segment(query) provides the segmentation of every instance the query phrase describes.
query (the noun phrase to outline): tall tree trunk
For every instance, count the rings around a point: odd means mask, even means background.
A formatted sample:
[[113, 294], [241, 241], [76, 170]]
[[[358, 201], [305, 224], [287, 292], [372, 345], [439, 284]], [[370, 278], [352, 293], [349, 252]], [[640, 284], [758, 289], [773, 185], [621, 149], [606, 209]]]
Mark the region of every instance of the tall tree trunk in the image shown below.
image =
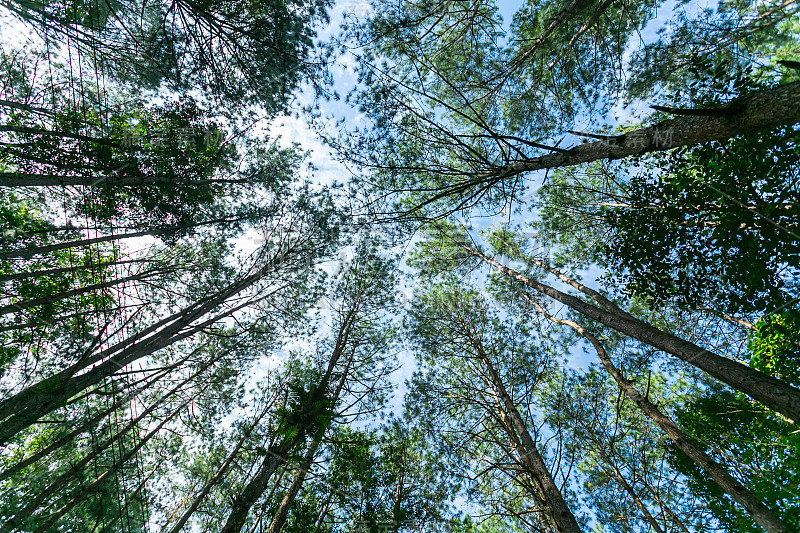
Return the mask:
[[578, 145], [570, 149], [516, 162], [496, 169], [486, 179], [505, 179], [526, 172], [572, 166], [604, 159], [617, 159], [706, 142], [731, 138], [758, 130], [775, 128], [800, 122], [800, 107], [796, 104], [800, 99], [800, 82], [793, 82], [740, 97], [719, 108], [663, 121], [653, 126], [642, 128], [617, 136], [610, 135], [597, 142]]
[[597, 293], [592, 292], [596, 301], [605, 301], [609, 303], [608, 309], [602, 309], [517, 272], [491, 259], [481, 252], [464, 246], [468, 251], [507, 276], [524, 284], [538, 292], [568, 306], [572, 309], [617, 331], [679, 358], [699, 368], [717, 379], [746, 394], [774, 410], [783, 414], [795, 421], [800, 421], [800, 390], [748, 366], [713, 353], [690, 342], [660, 330], [620, 310], [613, 304]]
[[215, 472], [213, 476], [208, 480], [191, 504], [176, 523], [170, 530], [169, 533], [179, 533], [202, 502], [214, 486], [222, 480], [228, 469], [233, 462], [252, 431], [261, 419], [267, 414], [268, 410], [266, 408], [254, 421], [239, 440], [234, 448]]
[[177, 268], [164, 268], [109, 280], [105, 282], [87, 285], [58, 293], [36, 298], [15, 302], [5, 306], [0, 307], [0, 316], [11, 313], [19, 312], [30, 308], [52, 303], [98, 290], [106, 289], [113, 286], [131, 281], [137, 281], [160, 274], [175, 272]]
[[[250, 510], [266, 489], [267, 483], [280, 462], [284, 462], [287, 453], [305, 439], [308, 428], [301, 424], [293, 438], [289, 439], [283, 439], [276, 448], [270, 447], [256, 474], [241, 493], [236, 497], [230, 513], [221, 533], [239, 533], [244, 525]], [[326, 390], [336, 365], [347, 347], [356, 324], [360, 301], [357, 301], [345, 312], [337, 332], [333, 350], [325, 373], [319, 385], [320, 390]], [[347, 376], [353, 357], [351, 353], [344, 371], [334, 392], [333, 397], [338, 398]], [[288, 505], [292, 503], [293, 497]]]
[[[313, 459], [325, 433], [323, 428], [312, 442], [289, 489], [280, 504], [266, 533], [280, 533], [285, 523], [288, 513], [296, 498], [301, 488], [307, 473], [313, 463]], [[329, 363], [324, 379], [325, 384], [329, 381], [336, 363], [346, 344], [349, 333], [352, 329], [352, 321], [355, 317], [355, 313], [349, 312], [346, 317], [342, 330], [345, 334], [340, 333], [337, 339], [336, 355], [334, 355]], [[347, 379], [353, 360], [353, 352], [349, 358], [331, 398], [333, 402], [337, 401]]]
[[511, 398], [508, 394], [502, 381], [481, 345], [475, 341], [474, 345], [488, 374], [495, 393], [501, 401], [503, 409], [508, 413], [512, 427], [507, 429], [512, 430], [518, 437], [522, 448], [519, 452], [522, 462], [537, 488], [549, 515], [559, 533], [581, 533], [580, 527], [548, 469], [523, 419]]
[[109, 235], [93, 238], [89, 238], [72, 241], [68, 241], [46, 245], [23, 248], [15, 250], [0, 252], [0, 259], [21, 258], [28, 258], [37, 255], [45, 254], [64, 249], [93, 245], [99, 243], [157, 234], [162, 230], [156, 229], [149, 229], [143, 231], [114, 235]]
[[264, 458], [255, 475], [242, 491], [234, 499], [230, 513], [220, 533], [239, 533], [244, 525], [251, 508], [263, 493], [271, 476], [281, 463], [285, 463], [288, 452], [296, 446], [304, 436], [305, 428], [299, 429], [293, 438], [284, 438], [278, 444], [271, 446], [267, 449], [267, 454]]
[[623, 392], [690, 458], [705, 471], [712, 480], [746, 510], [761, 527], [769, 533], [790, 533], [790, 528], [779, 519], [751, 492], [727, 472], [725, 468], [715, 461], [685, 435], [675, 423], [646, 398], [624, 377], [619, 369], [614, 366], [603, 346], [596, 337], [577, 323], [571, 320], [557, 318], [551, 315], [540, 305], [528, 297], [529, 301], [539, 313], [555, 323], [569, 326], [593, 345], [604, 368], [612, 377]]
[[149, 262], [145, 259], [138, 259], [136, 260], [126, 260], [102, 261], [65, 267], [22, 272], [0, 275], [0, 282], [25, 279], [33, 277], [41, 277], [83, 270], [91, 270], [98, 269], [102, 267], [113, 266], [117, 266], [125, 264]]
[[[207, 298], [188, 306], [183, 310], [159, 322], [158, 326], [167, 324], [159, 329], [155, 325], [145, 329], [145, 333], [132, 336], [115, 346], [92, 357], [84, 357], [76, 364], [41, 382], [26, 388], [0, 404], [0, 444], [5, 441], [46, 414], [62, 406], [69, 398], [99, 382], [127, 365], [160, 349], [193, 335], [204, 328], [253, 303], [249, 300], [192, 326], [191, 324], [209, 313], [230, 298], [252, 286], [273, 268], [277, 269], [287, 256], [283, 256], [268, 263], [257, 272], [246, 277]], [[77, 372], [86, 368], [91, 364], [108, 357], [105, 361], [86, 372], [76, 376]]]
[[286, 494], [280, 503], [271, 523], [267, 529], [267, 533], [280, 533], [285, 524], [288, 513], [300, 490], [305, 479], [307, 473], [311, 467], [315, 455], [322, 440], [323, 432], [320, 432], [311, 443], [295, 476]]

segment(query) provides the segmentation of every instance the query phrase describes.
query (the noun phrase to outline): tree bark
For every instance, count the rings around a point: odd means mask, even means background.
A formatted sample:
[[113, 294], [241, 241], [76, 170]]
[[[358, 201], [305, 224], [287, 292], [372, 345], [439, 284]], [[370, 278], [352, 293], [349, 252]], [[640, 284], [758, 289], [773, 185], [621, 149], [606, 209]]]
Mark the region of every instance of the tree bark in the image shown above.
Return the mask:
[[91, 292], [108, 288], [131, 281], [141, 280], [159, 274], [171, 273], [177, 270], [176, 268], [164, 268], [140, 273], [110, 280], [105, 282], [87, 285], [66, 291], [37, 298], [19, 301], [0, 307], [0, 316], [21, 311], [27, 309], [77, 296]]
[[40, 246], [23, 248], [15, 250], [0, 252], [0, 259], [27, 258], [37, 255], [45, 254], [64, 249], [93, 245], [99, 243], [158, 234], [163, 230], [157, 229], [148, 229], [150, 230], [114, 235], [110, 235], [73, 241], [69, 241]]
[[555, 323], [569, 326], [593, 345], [604, 368], [612, 377], [623, 392], [689, 457], [735, 501], [741, 505], [767, 533], [790, 533], [790, 528], [784, 523], [750, 491], [728, 473], [724, 467], [715, 461], [685, 435], [675, 423], [646, 398], [624, 377], [619, 369], [615, 367], [600, 341], [580, 325], [572, 320], [560, 319], [552, 316], [541, 306], [531, 299], [526, 298], [539, 313]]
[[721, 113], [715, 116], [683, 116], [663, 121], [653, 126], [641, 128], [622, 135], [610, 135], [600, 142], [582, 144], [566, 150], [516, 162], [499, 168], [491, 172], [492, 177], [504, 179], [526, 172], [572, 166], [604, 159], [618, 159], [700, 143], [726, 139], [759, 130], [800, 123], [800, 82], [793, 82], [740, 97], [718, 108]]
[[188, 521], [191, 516], [197, 509], [204, 499], [215, 485], [221, 481], [228, 469], [235, 459], [250, 433], [267, 412], [266, 408], [256, 419], [251, 425], [249, 430], [241, 437], [234, 448], [219, 467], [214, 474], [206, 483], [188, 508], [183, 514], [176, 524], [170, 529], [169, 533], [179, 533]]
[[[280, 533], [285, 524], [288, 513], [302, 486], [306, 475], [312, 464], [314, 456], [324, 436], [325, 430], [322, 430], [313, 440], [288, 491], [282, 500], [266, 533]], [[326, 384], [331, 376], [335, 365], [346, 344], [349, 333], [352, 329], [352, 321], [355, 317], [353, 312], [347, 312], [343, 330], [347, 332], [345, 335], [339, 334], [335, 351], [338, 352], [329, 363], [324, 380]], [[353, 359], [352, 352], [341, 375], [335, 390], [332, 395], [332, 400], [336, 402], [346, 382]]]
[[[5, 441], [46, 414], [58, 408], [71, 397], [84, 390], [129, 364], [158, 350], [190, 336], [221, 319], [252, 303], [247, 301], [192, 326], [191, 324], [209, 313], [230, 298], [252, 286], [273, 269], [277, 270], [284, 263], [288, 261], [288, 254], [274, 258], [255, 273], [245, 277], [213, 295], [193, 304], [135, 335], [92, 357], [84, 357], [77, 363], [53, 376], [23, 390], [0, 404], [0, 444]], [[85, 373], [75, 376], [77, 372], [87, 368], [91, 363], [107, 358], [104, 362]]]
[[267, 533], [280, 533], [285, 524], [288, 513], [301, 488], [307, 473], [311, 467], [314, 457], [322, 439], [322, 434], [319, 434], [313, 441], [309, 447], [299, 468], [287, 492], [281, 502], [267, 530]]
[[581, 533], [581, 529], [549, 471], [522, 417], [508, 394], [500, 377], [482, 347], [477, 343], [473, 343], [488, 373], [492, 384], [505, 410], [509, 414], [513, 432], [518, 435], [522, 449], [519, 450], [522, 462], [537, 488], [549, 515], [559, 533]]
[[[265, 457], [256, 474], [241, 493], [236, 497], [230, 513], [221, 533], [239, 533], [244, 525], [250, 510], [266, 489], [269, 479], [281, 461], [285, 462], [286, 454], [305, 439], [308, 427], [301, 424], [293, 438], [282, 440], [280, 445], [274, 451], [272, 446], [268, 449]], [[348, 345], [352, 333], [354, 332], [362, 302], [363, 293], [359, 293], [354, 296], [354, 300], [342, 315], [334, 345], [328, 365], [319, 385], [320, 390], [326, 390], [329, 384], [335, 368]], [[346, 380], [354, 355], [350, 353], [347, 364], [331, 397], [335, 399], [339, 396]], [[286, 502], [285, 513], [294, 501], [296, 493]], [[276, 523], [274, 518], [272, 522], [283, 527], [280, 522]], [[302, 485], [303, 478], [299, 481]]]
[[596, 301], [607, 301], [611, 307], [602, 309], [517, 272], [491, 259], [481, 252], [465, 246], [465, 249], [502, 273], [524, 284], [538, 292], [568, 306], [572, 309], [617, 331], [677, 357], [682, 360], [697, 367], [719, 380], [744, 393], [763, 404], [795, 421], [800, 421], [800, 391], [786, 383], [740, 363], [715, 354], [692, 343], [651, 326], [620, 310], [614, 305], [594, 291]]

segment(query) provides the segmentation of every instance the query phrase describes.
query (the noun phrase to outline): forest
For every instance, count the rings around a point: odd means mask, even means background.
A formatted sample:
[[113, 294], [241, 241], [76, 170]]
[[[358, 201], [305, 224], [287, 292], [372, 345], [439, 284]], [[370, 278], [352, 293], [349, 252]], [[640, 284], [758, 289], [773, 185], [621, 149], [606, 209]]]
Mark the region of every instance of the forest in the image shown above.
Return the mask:
[[800, 531], [800, 1], [783, 0], [0, 0], [0, 533], [528, 533], [796, 533]]

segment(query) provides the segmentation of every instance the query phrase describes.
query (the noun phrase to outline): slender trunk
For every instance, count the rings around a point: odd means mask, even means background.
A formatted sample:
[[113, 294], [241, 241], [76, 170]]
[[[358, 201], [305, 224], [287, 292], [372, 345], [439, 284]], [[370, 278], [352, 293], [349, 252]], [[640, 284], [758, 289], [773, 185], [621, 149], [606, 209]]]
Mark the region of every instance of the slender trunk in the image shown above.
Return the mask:
[[271, 523], [267, 530], [267, 533], [280, 533], [284, 526], [289, 510], [301, 488], [307, 473], [311, 467], [314, 457], [321, 442], [324, 431], [321, 433], [312, 441], [296, 474], [287, 492], [279, 505]]
[[664, 533], [664, 531], [649, 511], [636, 492], [633, 488], [627, 481], [619, 470], [616, 464], [606, 452], [600, 447], [599, 443], [596, 443], [598, 452], [601, 458], [611, 469], [618, 482], [629, 495], [656, 533]]
[[520, 450], [521, 460], [537, 488], [549, 515], [559, 533], [581, 533], [580, 527], [564, 499], [562, 494], [551, 475], [522, 417], [508, 394], [500, 377], [482, 347], [475, 345], [482, 362], [486, 368], [493, 386], [505, 410], [509, 414], [513, 432], [518, 435], [522, 450]]
[[707, 312], [719, 318], [721, 318], [729, 322], [733, 323], [750, 330], [755, 330], [754, 324], [742, 318], [729, 315], [722, 312], [718, 310], [704, 307], [697, 307], [696, 310]]
[[10, 251], [0, 252], [0, 259], [21, 258], [28, 258], [37, 255], [47, 254], [56, 251], [64, 249], [87, 246], [100, 243], [150, 235], [156, 235], [162, 232], [162, 230], [156, 229], [148, 229], [150, 230], [114, 235], [109, 235], [93, 238], [82, 239], [73, 241], [69, 241], [40, 246], [23, 248]]
[[[313, 459], [325, 433], [324, 428], [313, 440], [295, 477], [289, 489], [280, 504], [266, 533], [280, 533], [285, 523], [289, 511], [301, 488], [307, 473], [311, 466]], [[329, 380], [335, 365], [343, 350], [352, 327], [353, 313], [348, 313], [345, 320], [345, 324], [342, 330], [347, 331], [345, 335], [339, 334], [338, 339], [336, 353], [330, 360], [324, 380], [325, 384]], [[352, 352], [349, 358], [331, 398], [333, 402], [337, 400], [346, 381], [353, 359]]]
[[708, 476], [748, 512], [759, 525], [769, 533], [790, 533], [790, 528], [779, 519], [753, 494], [684, 434], [675, 423], [639, 392], [622, 374], [613, 364], [599, 340], [574, 321], [553, 317], [535, 301], [527, 299], [538, 312], [555, 323], [569, 326], [593, 345], [603, 366], [619, 387], [658, 427], [662, 429], [675, 444], [690, 458], [705, 471]]
[[5, 306], [0, 307], [0, 316], [11, 313], [23, 311], [30, 308], [52, 303], [91, 292], [101, 290], [131, 281], [135, 281], [145, 279], [154, 275], [175, 272], [176, 268], [164, 268], [114, 279], [100, 283], [92, 284], [62, 292], [41, 297], [15, 302]]
[[[253, 302], [247, 301], [190, 327], [192, 323], [206, 315], [233, 296], [247, 289], [258, 281], [272, 268], [278, 268], [287, 256], [283, 256], [269, 263], [257, 272], [238, 281], [227, 288], [159, 322], [163, 327], [154, 332], [154, 327], [146, 328], [147, 334], [135, 335], [94, 357], [86, 357], [74, 365], [53, 376], [23, 390], [0, 404], [0, 420], [6, 419], [0, 427], [0, 443], [5, 441], [46, 414], [60, 407], [71, 397], [95, 384], [129, 364], [158, 350], [190, 336]], [[74, 375], [89, 365], [108, 356], [107, 360], [81, 375]]]
[[88, 175], [34, 174], [7, 172], [0, 172], [0, 187], [44, 187], [67, 186], [85, 186], [108, 185], [131, 186], [154, 185], [160, 186], [201, 185], [208, 185], [245, 184], [253, 181], [248, 179], [218, 178], [195, 178], [180, 176], [134, 175], [117, 175], [113, 174], [92, 176]]
[[198, 392], [180, 405], [161, 421], [157, 426], [141, 439], [136, 445], [117, 461], [106, 471], [85, 487], [67, 503], [43, 520], [34, 531], [34, 533], [43, 533], [49, 529], [55, 522], [67, 513], [76, 505], [86, 499], [89, 494], [96, 490], [96, 487], [117, 471], [139, 452], [150, 439], [157, 434], [166, 423], [171, 420], [197, 396]]
[[263, 493], [270, 478], [280, 464], [286, 462], [286, 456], [291, 449], [304, 438], [304, 427], [301, 436], [301, 431], [299, 427], [297, 434], [292, 438], [284, 438], [277, 445], [271, 446], [267, 449], [267, 454], [252, 480], [246, 486], [241, 493], [237, 495], [232, 504], [232, 509], [220, 533], [239, 533], [244, 525], [250, 510], [252, 506]]
[[[293, 439], [284, 439], [274, 451], [272, 446], [267, 451], [266, 455], [256, 474], [241, 493], [235, 499], [230, 513], [221, 533], [239, 533], [244, 525], [250, 510], [255, 503], [265, 490], [270, 477], [277, 467], [279, 461], [285, 462], [284, 458], [288, 452], [305, 439], [308, 428], [301, 423]], [[357, 305], [352, 305], [345, 314], [339, 327], [333, 350], [325, 373], [319, 385], [319, 390], [325, 390], [328, 386], [335, 367], [348, 344], [350, 336], [354, 330], [357, 313]], [[333, 396], [337, 398], [342, 389], [352, 361], [353, 356], [351, 353], [346, 367], [341, 377]]]
[[245, 433], [239, 440], [234, 448], [224, 461], [218, 468], [214, 474], [206, 483], [190, 505], [176, 523], [170, 530], [169, 533], [179, 533], [202, 502], [214, 486], [221, 481], [249, 436], [250, 433], [267, 412], [266, 408], [256, 419]]
[[[397, 533], [400, 526], [399, 515], [400, 515], [403, 490], [405, 478], [405, 468], [401, 468], [399, 473], [397, 482], [395, 488], [393, 507], [392, 522], [393, 533]], [[406, 460], [405, 456], [402, 460]]]
[[157, 336], [153, 341], [143, 345], [135, 345], [79, 376], [74, 376], [74, 372], [68, 369], [39, 384], [21, 391], [17, 396], [21, 396], [30, 402], [21, 408], [14, 406], [13, 398], [4, 402], [3, 406], [12, 410], [13, 414], [0, 425], [0, 443], [4, 442], [25, 428], [33, 424], [43, 416], [65, 405], [72, 396], [89, 388], [133, 362], [154, 352], [190, 336], [249, 304], [245, 304], [203, 322], [180, 334]]
[[324, 505], [323, 503], [322, 509], [315, 523], [315, 530], [320, 530], [324, 521], [328, 514], [333, 497], [334, 496], [333, 489], [329, 490]]
[[716, 113], [696, 116], [683, 116], [663, 121], [655, 125], [638, 129], [619, 136], [609, 135], [598, 142], [581, 144], [569, 149], [515, 162], [498, 168], [486, 178], [505, 179], [526, 172], [572, 166], [604, 159], [617, 159], [706, 142], [726, 139], [764, 129], [769, 129], [800, 122], [800, 107], [796, 103], [800, 98], [800, 82], [793, 82], [740, 97], [716, 109]]
[[[800, 421], [800, 391], [788, 384], [740, 363], [715, 354], [690, 342], [660, 330], [620, 310], [610, 302], [606, 309], [602, 309], [517, 272], [491, 259], [479, 251], [467, 248], [473, 254], [502, 273], [524, 284], [538, 292], [568, 306], [572, 309], [617, 331], [677, 357], [686, 362], [691, 364], [776, 411], [785, 415], [794, 421]], [[592, 291], [595, 295], [596, 301], [608, 301], [603, 297]]]
[[0, 275], [0, 282], [26, 279], [34, 277], [42, 277], [84, 270], [91, 270], [98, 269], [102, 267], [113, 266], [118, 266], [126, 264], [147, 262], [149, 260], [141, 259], [139, 260], [131, 260], [103, 261], [66, 267], [23, 272]]
[[83, 433], [89, 428], [93, 427], [108, 415], [118, 409], [127, 401], [133, 398], [147, 388], [151, 387], [159, 380], [168, 374], [168, 371], [164, 371], [151, 380], [147, 381], [137, 388], [123, 396], [108, 408], [98, 413], [74, 430], [58, 439], [49, 445], [38, 450], [32, 455], [27, 458], [20, 461], [12, 467], [5, 470], [0, 473], [0, 482], [13, 476], [45, 457], [57, 449], [72, 441], [77, 436]]

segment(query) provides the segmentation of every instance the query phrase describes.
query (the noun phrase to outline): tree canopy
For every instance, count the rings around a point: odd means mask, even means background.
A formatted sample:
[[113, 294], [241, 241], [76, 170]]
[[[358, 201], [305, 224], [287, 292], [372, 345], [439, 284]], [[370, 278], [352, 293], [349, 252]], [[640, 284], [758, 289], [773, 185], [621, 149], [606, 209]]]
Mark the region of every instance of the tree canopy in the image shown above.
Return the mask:
[[597, 0], [497, 2], [486, 0], [233, 1], [1, 0], [0, 5], [0, 521], [0, 532], [447, 533], [794, 533], [800, 526], [800, 7], [795, 0]]

